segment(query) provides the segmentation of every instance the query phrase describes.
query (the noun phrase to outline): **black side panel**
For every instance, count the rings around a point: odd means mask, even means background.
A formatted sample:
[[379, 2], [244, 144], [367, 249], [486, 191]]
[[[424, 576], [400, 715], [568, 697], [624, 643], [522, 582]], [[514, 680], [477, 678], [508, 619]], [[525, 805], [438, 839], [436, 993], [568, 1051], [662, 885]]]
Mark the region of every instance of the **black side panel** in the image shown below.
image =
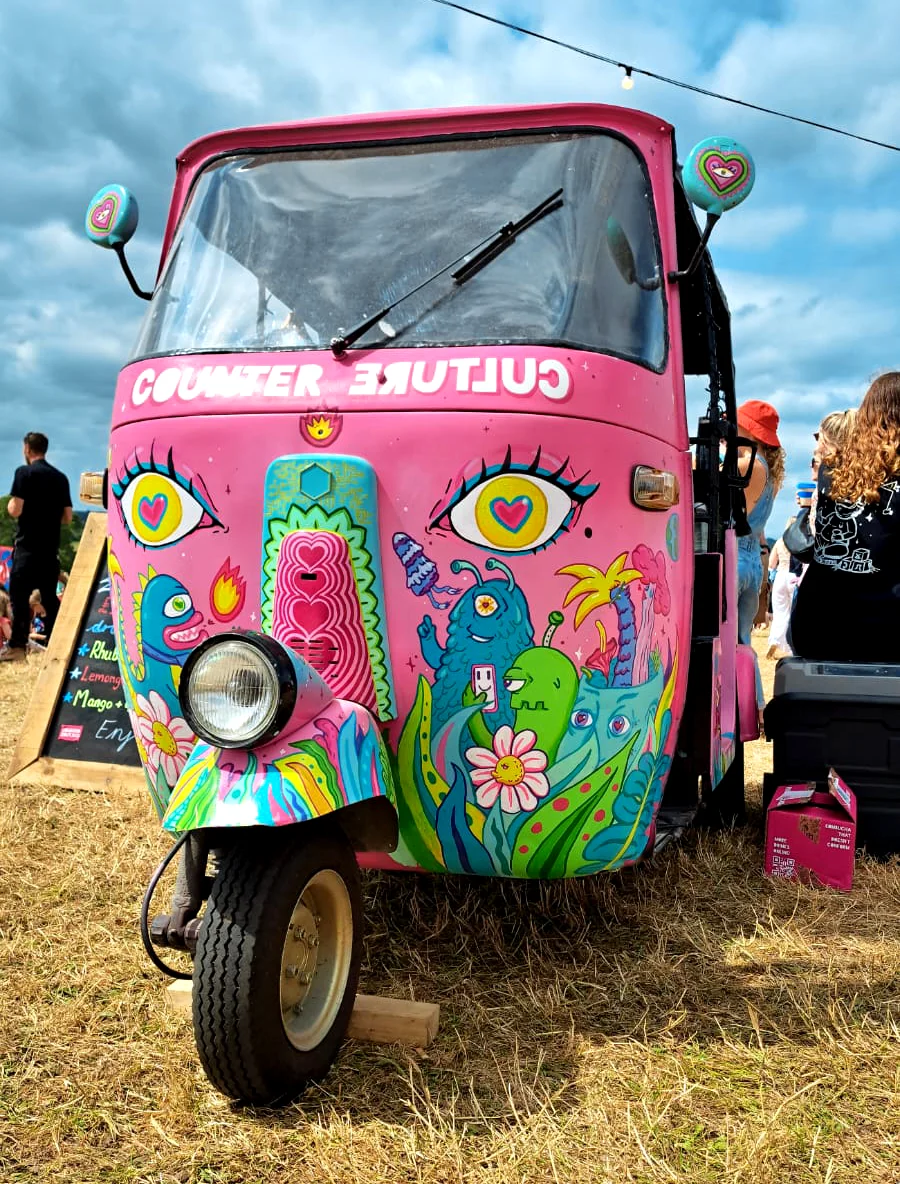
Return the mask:
[[706, 787], [709, 780], [710, 754], [710, 721], [712, 709], [712, 639], [695, 639], [692, 645], [685, 705], [676, 745], [672, 769], [667, 780], [662, 803], [662, 810], [669, 814], [682, 811], [695, 812], [699, 803], [699, 780]]
[[694, 564], [695, 568], [692, 613], [692, 638], [714, 638], [719, 636], [722, 607], [720, 596], [722, 557], [719, 553], [701, 553], [695, 555]]

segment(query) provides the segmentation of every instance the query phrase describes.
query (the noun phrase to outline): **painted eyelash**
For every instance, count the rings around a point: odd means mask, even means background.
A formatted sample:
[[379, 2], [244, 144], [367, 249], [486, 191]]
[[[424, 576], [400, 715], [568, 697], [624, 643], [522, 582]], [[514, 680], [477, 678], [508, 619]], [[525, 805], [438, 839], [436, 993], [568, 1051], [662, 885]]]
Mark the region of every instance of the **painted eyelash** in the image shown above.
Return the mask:
[[193, 497], [213, 520], [213, 525], [221, 525], [207, 492], [196, 485], [193, 478], [185, 478], [175, 467], [172, 448], [169, 449], [164, 466], [157, 462], [151, 445], [149, 458], [146, 462], [139, 460], [136, 453], [132, 454], [131, 460], [126, 462], [124, 470], [117, 474], [112, 493], [119, 501], [128, 487], [139, 475], [146, 473], [154, 473], [168, 477]]
[[428, 529], [438, 528], [440, 522], [470, 493], [478, 486], [490, 478], [509, 473], [535, 476], [553, 483], [570, 497], [575, 504], [573, 511], [580, 507], [597, 489], [597, 484], [584, 484], [589, 470], [580, 477], [570, 481], [560, 480], [570, 462], [568, 457], [553, 472], [540, 469], [542, 446], [538, 445], [534, 459], [527, 465], [512, 462], [511, 446], [508, 446], [504, 460], [499, 464], [488, 467], [482, 458], [480, 473], [465, 480], [453, 495], [451, 500], [436, 514], [437, 506], [432, 511], [432, 519]]

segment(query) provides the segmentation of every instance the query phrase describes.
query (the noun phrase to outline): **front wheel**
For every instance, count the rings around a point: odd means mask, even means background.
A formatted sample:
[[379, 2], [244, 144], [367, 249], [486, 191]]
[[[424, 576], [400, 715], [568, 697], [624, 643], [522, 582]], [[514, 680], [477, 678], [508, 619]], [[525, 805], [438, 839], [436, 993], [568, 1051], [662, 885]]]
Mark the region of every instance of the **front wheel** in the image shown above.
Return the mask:
[[255, 835], [226, 852], [214, 881], [196, 950], [193, 983], [193, 1025], [199, 1057], [210, 1082], [224, 1095], [252, 1104], [286, 1102], [329, 1070], [346, 1032], [356, 995], [362, 951], [362, 901], [360, 879], [354, 852], [339, 831], [302, 827], [290, 832], [294, 845], [282, 834]]

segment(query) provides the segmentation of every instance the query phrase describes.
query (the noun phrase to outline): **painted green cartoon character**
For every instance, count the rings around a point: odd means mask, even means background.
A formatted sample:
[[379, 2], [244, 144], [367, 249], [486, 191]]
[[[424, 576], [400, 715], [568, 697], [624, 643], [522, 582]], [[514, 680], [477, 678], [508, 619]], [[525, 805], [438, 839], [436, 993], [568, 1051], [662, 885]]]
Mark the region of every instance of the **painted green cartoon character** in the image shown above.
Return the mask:
[[[538, 746], [552, 764], [559, 744], [566, 731], [578, 688], [578, 671], [568, 656], [550, 647], [554, 633], [564, 619], [560, 612], [552, 612], [540, 646], [530, 647], [520, 652], [503, 674], [503, 684], [510, 697], [510, 706], [515, 713], [514, 728], [516, 734], [527, 729], [535, 733]], [[480, 712], [469, 720], [469, 731], [478, 745], [491, 748], [492, 735]], [[470, 686], [465, 689], [462, 700], [464, 707], [484, 703], [486, 696], [476, 694]]]
[[515, 733], [528, 729], [537, 735], [537, 747], [546, 753], [549, 765], [554, 762], [559, 745], [566, 732], [579, 684], [578, 672], [568, 655], [543, 645], [523, 651], [504, 675], [504, 685], [510, 695], [511, 705], [515, 712]]

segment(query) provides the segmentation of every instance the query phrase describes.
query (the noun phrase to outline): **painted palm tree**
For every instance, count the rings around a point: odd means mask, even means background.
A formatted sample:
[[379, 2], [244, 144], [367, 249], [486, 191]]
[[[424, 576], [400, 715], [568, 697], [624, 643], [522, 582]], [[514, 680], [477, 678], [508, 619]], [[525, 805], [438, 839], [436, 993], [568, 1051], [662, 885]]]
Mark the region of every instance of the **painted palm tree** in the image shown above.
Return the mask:
[[575, 577], [577, 582], [569, 589], [564, 601], [564, 608], [580, 598], [580, 603], [575, 611], [574, 624], [576, 628], [593, 612], [610, 603], [616, 608], [619, 626], [618, 649], [612, 686], [631, 686], [636, 642], [635, 613], [626, 585], [642, 576], [641, 571], [625, 567], [628, 553], [624, 552], [615, 558], [606, 571], [589, 564], [573, 564], [558, 570], [557, 574]]

